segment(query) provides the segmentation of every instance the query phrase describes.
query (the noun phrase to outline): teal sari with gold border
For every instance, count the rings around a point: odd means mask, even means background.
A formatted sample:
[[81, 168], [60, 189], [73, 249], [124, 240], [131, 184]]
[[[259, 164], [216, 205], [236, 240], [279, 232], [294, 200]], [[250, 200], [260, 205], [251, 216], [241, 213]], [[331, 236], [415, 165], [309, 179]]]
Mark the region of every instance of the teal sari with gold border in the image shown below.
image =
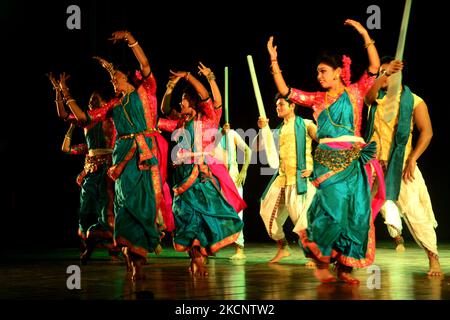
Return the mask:
[[[306, 256], [328, 263], [335, 261], [350, 267], [363, 267], [369, 265], [373, 262], [375, 250], [375, 237], [371, 214], [371, 204], [370, 187], [363, 163], [371, 158], [374, 151], [374, 145], [365, 145], [359, 142], [343, 141], [339, 142], [321, 143], [317, 146], [314, 157], [314, 167], [313, 184], [318, 188], [308, 212], [308, 228], [300, 233], [300, 243]], [[336, 138], [344, 136], [354, 136], [355, 127], [354, 110], [348, 91], [344, 91], [340, 98], [320, 113], [318, 120], [318, 128], [317, 135], [319, 139], [328, 138]]]

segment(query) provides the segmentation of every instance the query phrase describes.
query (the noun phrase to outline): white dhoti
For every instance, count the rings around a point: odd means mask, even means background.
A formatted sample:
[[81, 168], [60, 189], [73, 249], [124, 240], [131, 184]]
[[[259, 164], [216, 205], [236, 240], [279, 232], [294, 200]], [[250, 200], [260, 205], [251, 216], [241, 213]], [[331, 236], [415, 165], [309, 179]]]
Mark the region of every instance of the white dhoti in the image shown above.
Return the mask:
[[275, 186], [275, 183], [272, 184], [265, 197], [261, 202], [260, 213], [265, 225], [267, 231], [270, 238], [276, 241], [285, 238], [283, 226], [288, 216], [289, 216], [294, 225], [293, 231], [298, 234], [299, 231], [307, 228], [307, 212], [316, 191], [316, 189], [308, 180], [308, 193], [301, 195], [297, 195], [296, 185], [287, 186], [283, 188]]
[[401, 217], [403, 217], [410, 231], [418, 245], [438, 255], [437, 244], [437, 239], [435, 229], [437, 226], [437, 222], [435, 218], [429, 193], [422, 175], [417, 165], [414, 173], [415, 179], [411, 182], [405, 183], [402, 178], [398, 202], [387, 201], [381, 210], [383, 216], [388, 227], [388, 231], [392, 237], [400, 235], [402, 230], [401, 223]]

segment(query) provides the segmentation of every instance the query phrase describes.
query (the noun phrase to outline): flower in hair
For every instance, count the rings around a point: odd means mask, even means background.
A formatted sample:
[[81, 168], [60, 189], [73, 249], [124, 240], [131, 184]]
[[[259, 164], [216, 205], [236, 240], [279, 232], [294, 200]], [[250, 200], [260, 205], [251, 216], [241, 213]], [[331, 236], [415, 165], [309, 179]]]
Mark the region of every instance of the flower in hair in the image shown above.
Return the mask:
[[351, 76], [351, 68], [350, 70], [351, 60], [349, 56], [343, 55], [342, 60], [343, 66], [341, 74], [342, 81], [344, 82], [345, 86], [348, 86], [352, 83], [350, 82]]

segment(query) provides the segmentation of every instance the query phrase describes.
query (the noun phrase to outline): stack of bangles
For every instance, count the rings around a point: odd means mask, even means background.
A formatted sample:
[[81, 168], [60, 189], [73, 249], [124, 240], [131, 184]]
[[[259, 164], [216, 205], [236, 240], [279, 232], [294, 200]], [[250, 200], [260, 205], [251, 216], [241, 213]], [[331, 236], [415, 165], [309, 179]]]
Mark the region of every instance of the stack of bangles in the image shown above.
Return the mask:
[[166, 86], [167, 88], [174, 89], [175, 85], [176, 84], [172, 81], [169, 81]]
[[278, 61], [276, 59], [272, 59], [274, 60], [271, 60], [271, 64], [270, 66], [271, 72], [273, 75], [282, 73], [282, 71], [279, 67], [279, 71], [276, 72], [273, 70], [274, 64], [278, 64]]

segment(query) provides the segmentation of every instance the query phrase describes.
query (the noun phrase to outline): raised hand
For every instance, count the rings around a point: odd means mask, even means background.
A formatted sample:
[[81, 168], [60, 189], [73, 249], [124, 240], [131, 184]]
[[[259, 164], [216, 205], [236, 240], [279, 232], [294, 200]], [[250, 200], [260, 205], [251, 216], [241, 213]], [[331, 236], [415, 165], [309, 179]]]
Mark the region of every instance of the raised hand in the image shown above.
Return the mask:
[[170, 70], [171, 75], [172, 75], [171, 79], [172, 81], [172, 77], [182, 78], [186, 78], [190, 73], [185, 71], [176, 71]]
[[199, 62], [199, 66], [198, 67], [199, 71], [198, 74], [201, 75], [205, 76], [206, 77], [210, 76], [212, 74], [212, 70], [204, 65], [202, 62]]
[[133, 37], [133, 41], [131, 41], [132, 36], [129, 31], [124, 30], [123, 31], [119, 31], [113, 32], [111, 37], [107, 40], [113, 41], [114, 44], [119, 41], [123, 40], [127, 42], [127, 43], [131, 42], [134, 42], [134, 38]]
[[59, 84], [54, 75], [53, 72], [49, 72], [47, 75], [49, 79], [52, 84], [54, 90], [59, 91], [60, 89]]
[[273, 43], [273, 36], [271, 36], [268, 41], [267, 43], [267, 47], [271, 60], [277, 60], [277, 46], [274, 46]]
[[60, 73], [59, 85], [62, 91], [65, 95], [68, 93], [68, 88], [66, 82], [70, 77], [71, 76], [65, 73], [64, 71], [61, 75]]
[[368, 33], [367, 31], [361, 23], [357, 21], [350, 19], [346, 19], [344, 23], [344, 25], [348, 25], [351, 26], [362, 35], [364, 35]]

